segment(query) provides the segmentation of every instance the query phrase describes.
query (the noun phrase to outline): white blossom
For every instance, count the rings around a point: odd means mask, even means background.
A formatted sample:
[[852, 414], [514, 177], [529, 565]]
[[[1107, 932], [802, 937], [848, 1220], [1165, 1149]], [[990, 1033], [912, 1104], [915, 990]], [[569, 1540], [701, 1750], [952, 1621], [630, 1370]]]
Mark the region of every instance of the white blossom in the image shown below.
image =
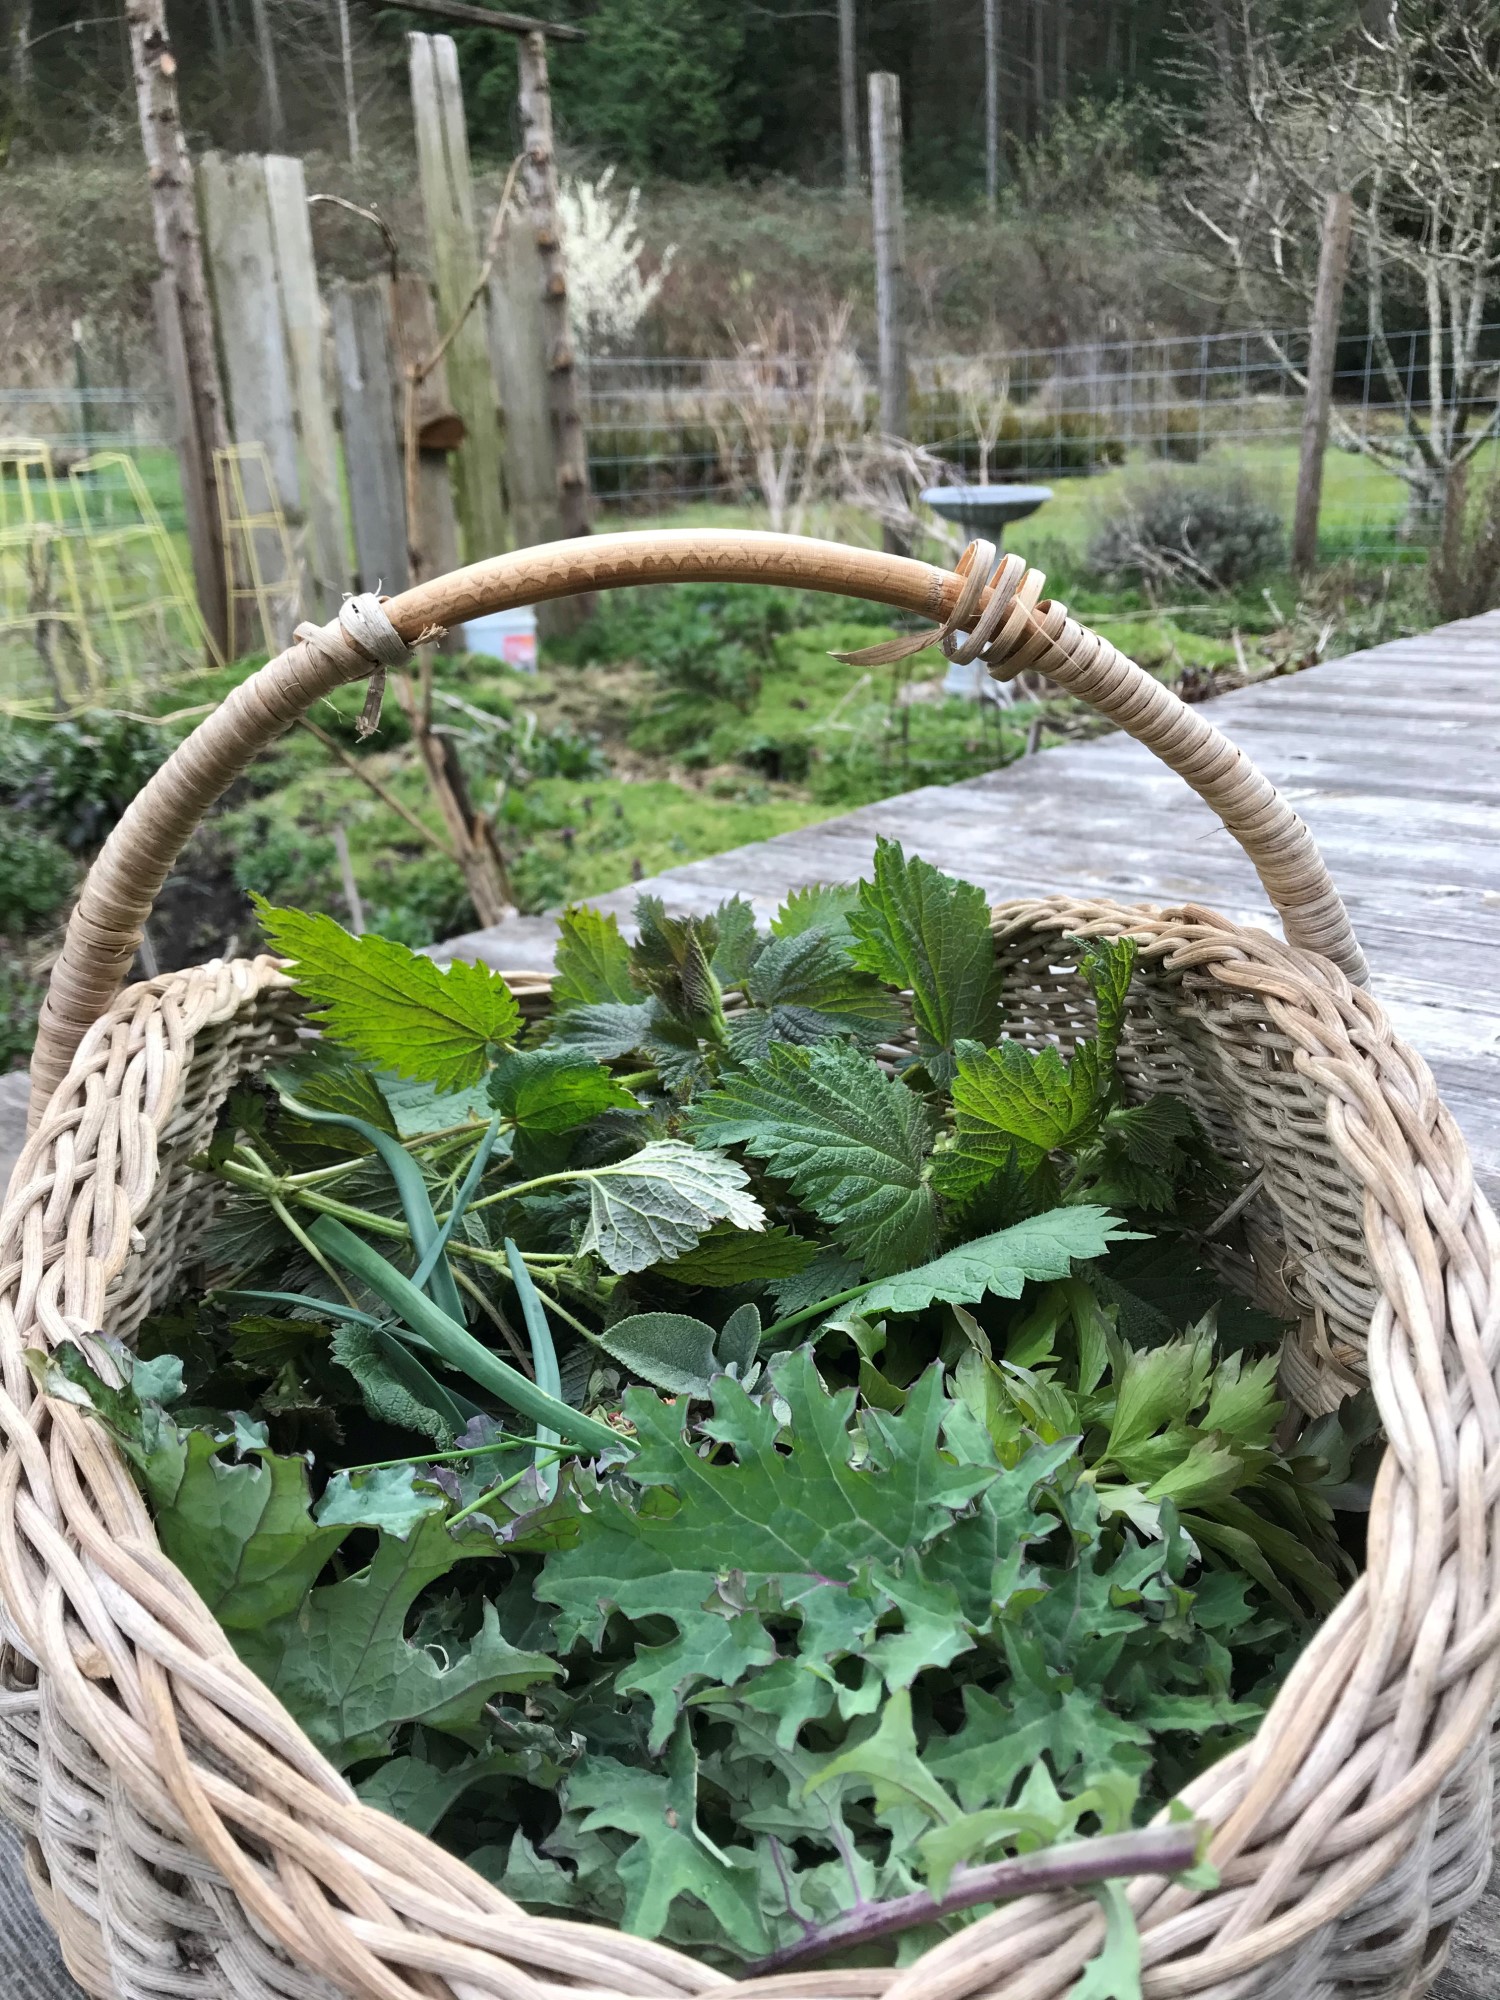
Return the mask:
[[585, 353], [621, 345], [632, 337], [660, 292], [673, 262], [676, 246], [667, 246], [654, 273], [644, 273], [641, 263], [644, 247], [636, 227], [640, 190], [633, 186], [622, 203], [611, 191], [615, 169], [610, 166], [595, 183], [582, 178], [565, 180], [559, 191], [559, 228], [568, 268], [570, 320], [574, 337]]

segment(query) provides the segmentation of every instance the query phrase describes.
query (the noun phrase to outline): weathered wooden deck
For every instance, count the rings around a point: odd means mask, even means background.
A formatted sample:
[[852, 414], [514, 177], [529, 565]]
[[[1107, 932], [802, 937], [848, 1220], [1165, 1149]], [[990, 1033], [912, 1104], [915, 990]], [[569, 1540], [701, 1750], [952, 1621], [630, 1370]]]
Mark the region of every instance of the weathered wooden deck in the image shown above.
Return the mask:
[[[1402, 1036], [1428, 1057], [1493, 1198], [1500, 1191], [1500, 611], [1219, 697], [1206, 710], [1296, 805], [1319, 839], [1372, 963], [1372, 984]], [[919, 789], [782, 837], [684, 865], [596, 900], [626, 919], [643, 889], [680, 910], [701, 910], [739, 893], [767, 917], [790, 888], [818, 881], [853, 880], [867, 867], [877, 833], [893, 836], [934, 863], [981, 884], [994, 900], [1062, 890], [1154, 904], [1203, 902], [1234, 918], [1275, 928], [1275, 919], [1254, 872], [1208, 809], [1174, 775], [1128, 737], [1115, 735], [1058, 748], [960, 785]], [[552, 920], [529, 919], [451, 940], [437, 954], [512, 966], [550, 964]]]

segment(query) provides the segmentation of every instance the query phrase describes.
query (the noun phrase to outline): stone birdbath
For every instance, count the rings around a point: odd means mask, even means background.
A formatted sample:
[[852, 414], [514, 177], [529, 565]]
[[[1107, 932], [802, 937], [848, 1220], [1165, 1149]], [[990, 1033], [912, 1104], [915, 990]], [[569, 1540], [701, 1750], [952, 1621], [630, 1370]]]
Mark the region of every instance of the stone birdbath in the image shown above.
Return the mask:
[[[919, 496], [934, 512], [960, 526], [969, 540], [982, 539], [1003, 550], [1005, 526], [1028, 516], [1053, 497], [1052, 489], [1042, 485], [1002, 484], [939, 486], [926, 489]], [[970, 699], [989, 699], [1004, 703], [1005, 693], [988, 675], [977, 661], [966, 666], [951, 664], [944, 685], [945, 691]]]

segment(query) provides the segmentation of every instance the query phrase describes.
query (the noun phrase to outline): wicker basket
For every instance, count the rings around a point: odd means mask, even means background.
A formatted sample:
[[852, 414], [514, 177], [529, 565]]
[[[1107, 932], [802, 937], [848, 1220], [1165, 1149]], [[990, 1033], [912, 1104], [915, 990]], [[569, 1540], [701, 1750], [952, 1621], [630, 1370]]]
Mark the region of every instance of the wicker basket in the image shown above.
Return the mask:
[[[270, 960], [211, 965], [119, 991], [154, 895], [200, 814], [255, 754], [321, 693], [404, 656], [405, 640], [486, 612], [583, 590], [674, 578], [772, 581], [869, 597], [941, 622], [950, 655], [985, 658], [994, 672], [1041, 668], [1141, 738], [1210, 802], [1253, 860], [1284, 921], [1288, 944], [1196, 909], [1165, 912], [1062, 900], [1008, 905], [994, 915], [1010, 1032], [1068, 1043], [1083, 1015], [1076, 983], [1056, 966], [1060, 933], [1132, 934], [1142, 945], [1122, 1057], [1128, 1087], [1186, 1097], [1224, 1149], [1260, 1172], [1239, 1239], [1240, 1279], [1302, 1326], [1285, 1368], [1291, 1393], [1313, 1408], [1367, 1374], [1390, 1436], [1371, 1521], [1369, 1570], [1309, 1646], [1254, 1742], [1197, 1781], [1189, 1802], [1216, 1830], [1217, 1891], [1135, 1882], [1150, 1994], [1162, 2000], [1390, 2000], [1422, 1993], [1443, 1959], [1448, 1926], [1479, 1895], [1489, 1869], [1493, 1795], [1490, 1737], [1500, 1656], [1499, 1234], [1424, 1062], [1400, 1044], [1365, 991], [1358, 947], [1306, 829], [1241, 755], [1198, 714], [1040, 597], [1041, 579], [1009, 557], [988, 586], [973, 553], [955, 576], [903, 559], [768, 535], [605, 536], [492, 560], [378, 606], [366, 599], [253, 676], [173, 756], [123, 819], [87, 882], [51, 985], [33, 1072], [35, 1126], [4, 1209], [0, 1288], [0, 1583], [6, 1622], [0, 1673], [0, 1803], [27, 1835], [33, 1883], [82, 1985], [112, 2000], [524, 1999], [698, 1994], [733, 1982], [662, 1945], [522, 1910], [436, 1846], [359, 1802], [235, 1655], [200, 1600], [162, 1554], [129, 1472], [91, 1419], [37, 1396], [24, 1351], [99, 1326], [126, 1336], [172, 1288], [208, 1211], [209, 1191], [189, 1167], [230, 1084], [291, 1031], [290, 992]], [[1062, 2000], [1102, 1938], [1102, 1915], [1088, 1898], [1046, 1894], [1001, 1908], [901, 1971], [832, 1971], [761, 1981], [749, 1992], [906, 2000]]]

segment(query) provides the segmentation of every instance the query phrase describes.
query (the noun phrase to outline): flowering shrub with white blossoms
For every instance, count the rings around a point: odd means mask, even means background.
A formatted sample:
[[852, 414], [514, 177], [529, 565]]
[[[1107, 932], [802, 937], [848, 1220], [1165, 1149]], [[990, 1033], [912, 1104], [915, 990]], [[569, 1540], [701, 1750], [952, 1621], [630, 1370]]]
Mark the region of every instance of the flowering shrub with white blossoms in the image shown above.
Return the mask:
[[622, 201], [611, 191], [616, 169], [610, 167], [594, 182], [581, 178], [566, 179], [559, 190], [559, 226], [568, 267], [570, 321], [574, 337], [585, 353], [623, 344], [634, 334], [660, 292], [675, 257], [675, 245], [666, 248], [654, 273], [644, 273], [641, 264], [644, 247], [636, 227], [640, 190], [633, 186]]

